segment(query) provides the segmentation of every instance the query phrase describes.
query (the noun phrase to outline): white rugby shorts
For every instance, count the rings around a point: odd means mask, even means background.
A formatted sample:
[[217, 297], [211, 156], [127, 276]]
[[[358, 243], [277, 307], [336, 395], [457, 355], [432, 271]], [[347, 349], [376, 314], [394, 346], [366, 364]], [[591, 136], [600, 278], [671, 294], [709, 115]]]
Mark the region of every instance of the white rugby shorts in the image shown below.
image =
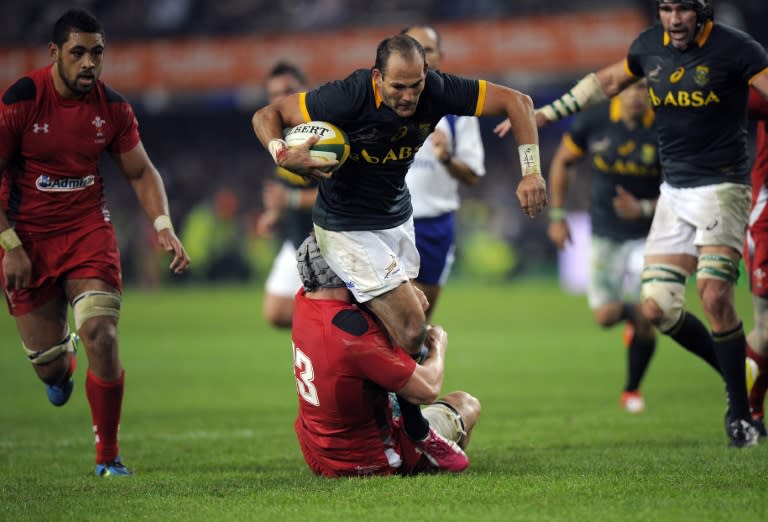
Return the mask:
[[663, 182], [654, 216], [653, 223], [646, 241], [645, 255], [684, 254], [698, 257], [700, 246], [728, 246], [740, 253], [743, 247], [751, 204], [751, 186], [732, 183], [725, 183], [688, 188], [674, 188]]
[[403, 283], [417, 277], [419, 269], [419, 255], [415, 242], [413, 218], [392, 229], [366, 231], [328, 231], [315, 224], [314, 228], [318, 246], [330, 268], [343, 280], [358, 302], [363, 303], [394, 289]]

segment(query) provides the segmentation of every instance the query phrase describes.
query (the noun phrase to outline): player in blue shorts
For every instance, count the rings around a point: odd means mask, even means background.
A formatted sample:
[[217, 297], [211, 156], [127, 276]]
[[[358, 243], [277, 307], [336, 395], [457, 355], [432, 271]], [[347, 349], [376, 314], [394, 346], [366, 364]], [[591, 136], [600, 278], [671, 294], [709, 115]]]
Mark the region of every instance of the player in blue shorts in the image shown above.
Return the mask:
[[[406, 181], [411, 195], [417, 249], [420, 256], [420, 266], [416, 284], [425, 294], [430, 305], [426, 312], [428, 320], [434, 312], [438, 298], [454, 263], [456, 227], [456, 212], [460, 206], [459, 185], [472, 186], [485, 175], [484, 152], [478, 119], [473, 117], [449, 115], [441, 119], [433, 132], [418, 151], [406, 177]], [[442, 54], [440, 34], [433, 28], [426, 25], [414, 25], [403, 30], [400, 34], [407, 34], [419, 42], [425, 50], [427, 62], [430, 69], [439, 70]]]

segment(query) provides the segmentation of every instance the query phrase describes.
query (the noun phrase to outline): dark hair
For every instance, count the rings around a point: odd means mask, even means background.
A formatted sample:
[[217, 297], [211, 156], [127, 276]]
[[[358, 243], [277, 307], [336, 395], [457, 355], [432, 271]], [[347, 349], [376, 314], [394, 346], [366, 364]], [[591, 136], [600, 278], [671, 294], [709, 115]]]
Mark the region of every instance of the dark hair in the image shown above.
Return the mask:
[[391, 54], [396, 53], [402, 56], [409, 56], [414, 50], [418, 52], [423, 62], [426, 63], [425, 51], [418, 41], [410, 36], [403, 34], [399, 34], [387, 38], [381, 41], [377, 47], [376, 58], [374, 68], [379, 70], [384, 74]]
[[292, 76], [303, 85], [306, 84], [306, 77], [299, 67], [291, 63], [282, 61], [273, 66], [268, 75], [268, 79], [270, 79], [279, 76], [288, 75]]
[[657, 0], [657, 14], [661, 5], [673, 3], [685, 5], [693, 9], [697, 15], [697, 27], [699, 27], [708, 20], [714, 20], [714, 12], [710, 0]]
[[434, 32], [436, 37], [436, 44], [438, 49], [442, 48], [441, 47], [441, 36], [439, 32], [433, 27], [425, 24], [414, 24], [407, 26], [401, 30], [399, 34], [406, 35], [414, 29], [420, 28], [423, 29], [430, 30]]
[[98, 33], [105, 37], [104, 31], [100, 23], [92, 14], [85, 10], [81, 9], [72, 9], [67, 11], [58, 19], [54, 25], [52, 33], [52, 42], [60, 48], [69, 38], [71, 32]]

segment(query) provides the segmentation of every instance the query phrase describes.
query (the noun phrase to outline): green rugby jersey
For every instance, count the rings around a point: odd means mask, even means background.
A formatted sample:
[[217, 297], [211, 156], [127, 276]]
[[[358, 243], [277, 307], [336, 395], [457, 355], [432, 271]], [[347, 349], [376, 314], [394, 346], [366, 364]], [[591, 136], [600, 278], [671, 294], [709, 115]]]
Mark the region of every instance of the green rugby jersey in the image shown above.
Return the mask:
[[327, 230], [380, 230], [393, 228], [407, 221], [413, 213], [405, 177], [417, 151], [445, 114], [479, 115], [483, 107], [486, 84], [484, 80], [473, 80], [435, 71], [427, 71], [425, 87], [413, 116], [404, 119], [384, 104], [374, 84], [370, 70], [362, 69], [356, 71], [346, 78], [325, 84], [300, 96], [302, 110], [306, 121], [318, 120], [330, 122], [341, 128], [348, 136], [351, 148], [350, 158], [330, 179], [321, 181], [313, 215], [314, 222]]
[[728, 182], [749, 184], [749, 157], [747, 149], [747, 102], [749, 85], [754, 77], [768, 68], [768, 55], [761, 45], [745, 33], [729, 27], [707, 21], [694, 42], [684, 52], [672, 46], [662, 26], [657, 24], [641, 33], [630, 47], [626, 61], [626, 68], [631, 75], [647, 78], [650, 98], [655, 111], [661, 161], [665, 180], [674, 187], [691, 187]]
[[569, 131], [564, 137], [564, 143], [571, 152], [580, 155], [589, 154], [592, 173], [590, 197], [590, 213], [593, 235], [620, 241], [645, 237], [650, 227], [651, 217], [625, 221], [617, 215], [612, 204], [618, 184], [636, 197], [642, 199], [655, 199], [659, 195], [660, 169], [657, 151], [657, 137], [654, 124], [654, 114], [650, 109], [634, 129], [629, 128], [621, 118], [621, 107], [619, 99], [615, 98], [609, 102], [576, 116]]

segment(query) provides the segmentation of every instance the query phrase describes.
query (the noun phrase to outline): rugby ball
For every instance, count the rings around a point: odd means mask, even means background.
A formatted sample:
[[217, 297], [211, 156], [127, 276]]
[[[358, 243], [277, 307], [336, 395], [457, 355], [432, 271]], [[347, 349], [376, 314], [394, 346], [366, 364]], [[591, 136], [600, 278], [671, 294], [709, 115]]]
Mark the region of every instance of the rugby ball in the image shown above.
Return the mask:
[[284, 130], [285, 140], [289, 147], [302, 145], [306, 140], [315, 135], [320, 136], [320, 140], [310, 148], [310, 155], [314, 158], [331, 161], [336, 160], [340, 163], [327, 171], [335, 171], [348, 159], [350, 152], [350, 147], [347, 135], [338, 127], [330, 123], [322, 121], [311, 121]]

